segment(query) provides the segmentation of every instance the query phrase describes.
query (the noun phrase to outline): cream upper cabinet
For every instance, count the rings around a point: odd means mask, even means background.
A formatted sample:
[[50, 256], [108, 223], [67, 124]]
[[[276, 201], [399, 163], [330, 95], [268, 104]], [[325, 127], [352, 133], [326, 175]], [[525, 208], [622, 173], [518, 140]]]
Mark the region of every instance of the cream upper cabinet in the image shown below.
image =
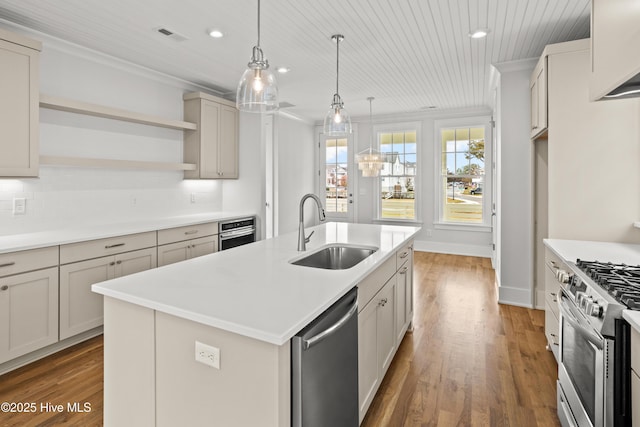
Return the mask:
[[0, 177], [37, 177], [39, 164], [39, 55], [41, 48], [41, 43], [0, 29], [0, 95], [0, 161]]
[[640, 23], [640, 6], [637, 0], [592, 0], [591, 23], [591, 72], [589, 84], [591, 100], [598, 100], [640, 72]]
[[185, 179], [227, 179], [238, 178], [238, 111], [232, 102], [203, 93], [197, 92], [184, 95], [184, 119], [197, 124], [197, 130], [185, 130], [184, 135], [184, 162], [196, 164], [196, 170], [184, 172]]
[[547, 129], [547, 80], [546, 57], [544, 54], [539, 60], [531, 76], [530, 82], [531, 102], [531, 129], [530, 133], [532, 140], [544, 133]]

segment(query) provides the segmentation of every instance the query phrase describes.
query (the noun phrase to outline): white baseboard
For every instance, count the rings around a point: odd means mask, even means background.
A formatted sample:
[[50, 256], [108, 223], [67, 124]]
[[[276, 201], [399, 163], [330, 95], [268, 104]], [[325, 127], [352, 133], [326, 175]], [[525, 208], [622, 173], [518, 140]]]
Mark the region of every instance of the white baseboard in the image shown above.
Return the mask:
[[485, 258], [491, 258], [491, 248], [487, 246], [442, 242], [422, 241], [416, 240], [414, 244], [414, 249], [417, 251], [431, 252], [467, 256], [473, 256]]
[[535, 308], [531, 300], [531, 290], [527, 289], [500, 286], [498, 289], [498, 302], [501, 304], [505, 304], [529, 308]]

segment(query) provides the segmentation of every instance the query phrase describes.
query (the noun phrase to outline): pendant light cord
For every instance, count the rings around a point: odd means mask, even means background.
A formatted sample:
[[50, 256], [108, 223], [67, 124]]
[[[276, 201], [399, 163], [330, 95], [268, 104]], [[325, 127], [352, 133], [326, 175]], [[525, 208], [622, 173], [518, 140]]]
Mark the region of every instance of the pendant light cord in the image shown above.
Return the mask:
[[370, 133], [370, 153], [372, 153], [373, 141], [373, 129], [372, 110], [372, 101], [376, 98], [372, 97], [370, 97], [368, 98], [370, 105], [370, 128], [371, 126]]
[[336, 39], [337, 48], [336, 73], [336, 94], [339, 94], [338, 83], [339, 85], [339, 50], [340, 36], [337, 36]]
[[257, 22], [258, 38], [257, 43], [257, 47], [260, 47], [260, 0], [258, 0], [258, 11]]

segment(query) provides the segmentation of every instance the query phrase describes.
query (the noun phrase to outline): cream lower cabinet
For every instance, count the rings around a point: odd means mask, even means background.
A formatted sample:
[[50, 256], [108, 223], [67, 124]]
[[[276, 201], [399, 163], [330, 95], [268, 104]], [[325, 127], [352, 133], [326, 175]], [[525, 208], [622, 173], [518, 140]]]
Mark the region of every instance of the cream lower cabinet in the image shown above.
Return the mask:
[[187, 241], [164, 245], [158, 247], [158, 266], [166, 265], [182, 261], [204, 255], [213, 253], [217, 251], [218, 241], [217, 236], [210, 236]]
[[396, 349], [395, 316], [395, 306], [396, 276], [394, 275], [362, 310], [358, 317], [358, 344], [359, 359], [358, 361], [360, 422], [363, 419], [393, 358]]
[[396, 274], [396, 291], [395, 295], [396, 313], [396, 343], [399, 346], [405, 334], [411, 326], [413, 315], [413, 243], [409, 244], [397, 252], [396, 262], [399, 267]]
[[58, 341], [58, 267], [52, 267], [41, 270], [0, 278], [0, 363], [16, 358], [54, 343]]
[[556, 278], [555, 274], [561, 264], [559, 258], [548, 249], [546, 249], [545, 256], [545, 333], [548, 343], [547, 347], [558, 361], [559, 353], [559, 314], [558, 297], [560, 290], [560, 284]]
[[60, 267], [60, 339], [64, 339], [102, 325], [103, 321], [103, 297], [91, 291], [91, 284], [155, 268], [157, 264], [156, 248], [149, 248], [140, 250], [67, 264]]
[[158, 266], [162, 266], [213, 253], [218, 250], [218, 222], [207, 223], [190, 226], [180, 227], [158, 231]]

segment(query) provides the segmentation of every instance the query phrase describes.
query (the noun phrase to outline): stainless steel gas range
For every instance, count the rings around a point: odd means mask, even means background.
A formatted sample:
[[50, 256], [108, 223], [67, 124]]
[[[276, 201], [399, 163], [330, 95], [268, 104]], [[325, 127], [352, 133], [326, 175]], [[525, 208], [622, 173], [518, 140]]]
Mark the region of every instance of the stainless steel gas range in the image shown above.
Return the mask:
[[626, 308], [640, 310], [640, 266], [632, 266], [603, 262], [578, 260], [574, 263], [569, 262], [557, 269], [555, 275], [561, 285], [558, 301], [560, 316], [560, 344], [558, 364], [558, 415], [563, 427], [625, 427], [631, 425], [630, 356], [630, 326], [622, 317], [622, 310]]

